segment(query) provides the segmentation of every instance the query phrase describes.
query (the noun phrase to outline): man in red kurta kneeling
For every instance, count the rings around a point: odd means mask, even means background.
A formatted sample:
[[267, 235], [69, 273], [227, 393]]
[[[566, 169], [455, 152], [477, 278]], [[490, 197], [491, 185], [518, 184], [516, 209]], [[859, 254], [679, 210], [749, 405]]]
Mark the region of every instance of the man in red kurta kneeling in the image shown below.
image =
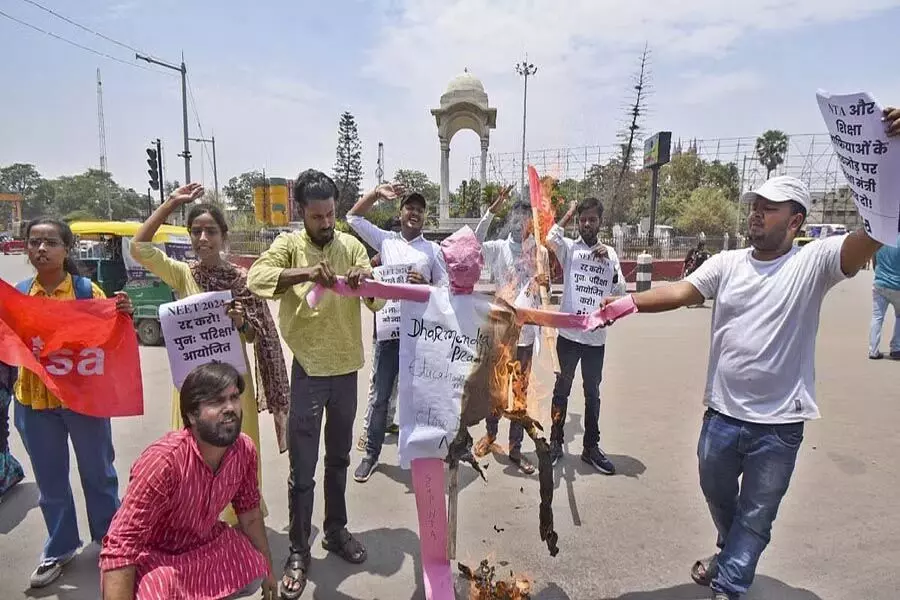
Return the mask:
[[[121, 600], [237, 598], [253, 594], [262, 586], [263, 598], [274, 598], [276, 589], [260, 503], [260, 493], [257, 481], [257, 452], [250, 438], [241, 434], [243, 378], [233, 367], [218, 362], [197, 367], [185, 380], [180, 391], [180, 407], [185, 428], [170, 433], [148, 447], [133, 465], [127, 492], [104, 540], [100, 558], [103, 600]], [[219, 519], [219, 515], [230, 502], [238, 514], [239, 526], [233, 529]]]

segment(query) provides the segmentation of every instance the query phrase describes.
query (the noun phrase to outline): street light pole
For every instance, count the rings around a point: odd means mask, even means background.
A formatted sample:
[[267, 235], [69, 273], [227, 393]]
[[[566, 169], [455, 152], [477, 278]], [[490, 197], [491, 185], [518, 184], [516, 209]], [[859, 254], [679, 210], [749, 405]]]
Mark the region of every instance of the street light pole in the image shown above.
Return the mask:
[[515, 66], [516, 72], [524, 78], [523, 109], [522, 144], [520, 183], [520, 194], [524, 195], [524, 185], [526, 165], [525, 163], [526, 143], [527, 102], [527, 90], [528, 78], [536, 73], [537, 67], [533, 64], [528, 62], [526, 53], [525, 60]]
[[[189, 131], [187, 102], [186, 66], [182, 56], [181, 66], [173, 65], [149, 56], [145, 56], [138, 53], [135, 54], [136, 59], [143, 60], [149, 63], [158, 65], [179, 72], [181, 75], [183, 126], [183, 151], [179, 156], [183, 157], [184, 161], [185, 180], [184, 186], [191, 182], [191, 178], [190, 163], [191, 155], [189, 147]], [[182, 205], [182, 219], [184, 219], [185, 207]]]
[[219, 199], [219, 187], [217, 171], [217, 161], [216, 154], [215, 137], [212, 135], [210, 139], [198, 138], [190, 138], [190, 140], [200, 143], [210, 143], [212, 147], [212, 155], [214, 174], [214, 182], [216, 198], [217, 202]]

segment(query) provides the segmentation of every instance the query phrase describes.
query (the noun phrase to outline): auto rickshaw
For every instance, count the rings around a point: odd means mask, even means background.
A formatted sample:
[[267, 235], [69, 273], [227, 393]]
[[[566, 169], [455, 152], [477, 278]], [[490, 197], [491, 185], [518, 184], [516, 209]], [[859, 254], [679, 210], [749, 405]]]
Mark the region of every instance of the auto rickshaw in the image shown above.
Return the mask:
[[[130, 222], [81, 222], [70, 223], [72, 231], [77, 237], [78, 258], [85, 268], [85, 274], [109, 296], [118, 291], [125, 291], [130, 297], [134, 306], [134, 320], [138, 338], [143, 345], [159, 345], [163, 339], [158, 313], [159, 306], [177, 299], [169, 286], [132, 259], [130, 252], [131, 241], [141, 224]], [[170, 257], [179, 260], [194, 258], [187, 230], [182, 226], [162, 225], [151, 240]]]

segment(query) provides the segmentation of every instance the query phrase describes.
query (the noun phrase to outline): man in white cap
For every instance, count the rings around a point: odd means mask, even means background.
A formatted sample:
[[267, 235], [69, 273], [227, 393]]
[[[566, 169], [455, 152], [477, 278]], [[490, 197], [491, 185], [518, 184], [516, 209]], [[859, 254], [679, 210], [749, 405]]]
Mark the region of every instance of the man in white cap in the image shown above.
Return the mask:
[[694, 563], [690, 576], [699, 584], [712, 587], [714, 600], [735, 600], [751, 586], [760, 556], [770, 540], [771, 528], [780, 503], [787, 491], [803, 436], [805, 421], [820, 417], [814, 394], [815, 345], [821, 305], [827, 290], [844, 279], [852, 276], [869, 261], [880, 245], [861, 229], [847, 236], [836, 236], [813, 242], [800, 249], [792, 244], [804, 222], [810, 205], [810, 192], [802, 181], [787, 175], [770, 179], [741, 199], [750, 205], [748, 240], [753, 248], [717, 253], [682, 281], [632, 295], [639, 312], [656, 313], [692, 305], [714, 298], [708, 374], [704, 397], [706, 407], [698, 447], [700, 483], [718, 533], [718, 555]]

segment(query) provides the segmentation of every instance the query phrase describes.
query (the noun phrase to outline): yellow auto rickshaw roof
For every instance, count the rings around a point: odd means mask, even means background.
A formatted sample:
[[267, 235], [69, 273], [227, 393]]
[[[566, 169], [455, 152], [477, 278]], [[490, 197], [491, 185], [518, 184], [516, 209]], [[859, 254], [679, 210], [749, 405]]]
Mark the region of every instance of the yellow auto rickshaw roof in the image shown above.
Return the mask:
[[[69, 223], [73, 233], [80, 236], [89, 235], [107, 235], [125, 237], [133, 237], [142, 224], [134, 222], [99, 221], [95, 222], [84, 221]], [[158, 230], [151, 241], [158, 243], [169, 241], [172, 236], [183, 238], [189, 236], [186, 227], [164, 224]]]

